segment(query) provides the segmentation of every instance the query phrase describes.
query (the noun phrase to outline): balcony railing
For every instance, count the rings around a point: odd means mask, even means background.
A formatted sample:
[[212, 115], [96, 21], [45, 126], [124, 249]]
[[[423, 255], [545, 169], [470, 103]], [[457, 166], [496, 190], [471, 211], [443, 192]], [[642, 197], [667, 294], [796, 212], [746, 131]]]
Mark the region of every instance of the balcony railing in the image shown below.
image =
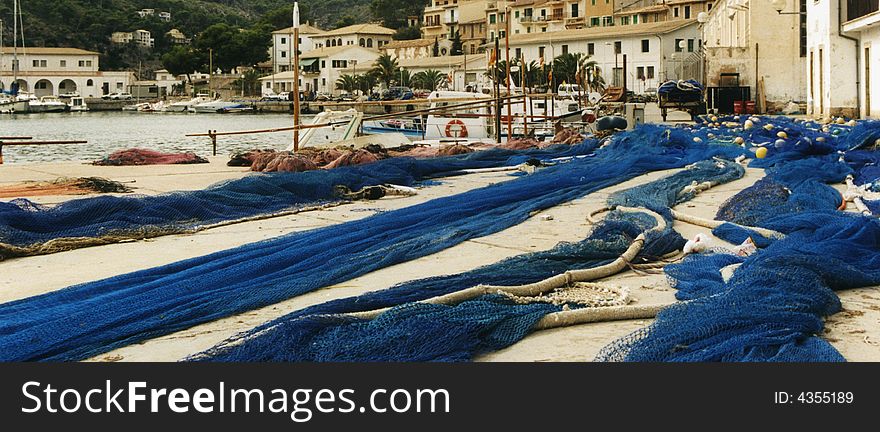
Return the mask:
[[880, 1], [876, 0], [847, 0], [847, 22], [878, 11], [879, 8]]

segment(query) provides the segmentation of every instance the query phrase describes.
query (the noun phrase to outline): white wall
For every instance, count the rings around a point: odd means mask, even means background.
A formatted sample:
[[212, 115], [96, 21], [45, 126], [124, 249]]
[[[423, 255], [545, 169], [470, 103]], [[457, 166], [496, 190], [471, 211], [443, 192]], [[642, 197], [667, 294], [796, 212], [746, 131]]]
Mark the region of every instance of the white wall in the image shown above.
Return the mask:
[[[861, 83], [862, 117], [867, 117], [876, 119], [880, 118], [880, 26], [862, 32], [861, 37], [862, 46], [861, 51], [862, 58], [860, 63], [861, 73]], [[866, 80], [865, 69], [865, 64], [870, 64], [870, 75], [869, 80]], [[870, 97], [868, 98], [866, 94], [866, 82], [870, 82]], [[868, 48], [870, 53], [870, 59], [865, 59], [865, 49]], [[870, 105], [870, 111], [867, 110]]]
[[808, 18], [808, 50], [806, 62], [808, 113], [819, 118], [839, 115], [856, 116], [855, 108], [858, 104], [858, 91], [856, 67], [857, 58], [854, 42], [841, 37], [838, 32], [839, 26], [838, 0], [809, 0], [807, 4]]

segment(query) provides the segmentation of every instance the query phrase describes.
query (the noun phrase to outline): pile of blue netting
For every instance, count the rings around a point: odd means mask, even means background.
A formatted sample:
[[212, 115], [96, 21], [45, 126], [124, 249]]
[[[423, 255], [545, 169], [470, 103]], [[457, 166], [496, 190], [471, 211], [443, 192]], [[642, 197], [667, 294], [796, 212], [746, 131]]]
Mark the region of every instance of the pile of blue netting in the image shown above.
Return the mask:
[[[693, 198], [696, 192], [689, 188], [694, 182], [726, 183], [742, 177], [745, 169], [730, 161], [715, 160], [700, 162], [680, 172], [647, 184], [612, 194], [608, 201], [610, 205], [650, 209], [662, 215], [667, 222], [666, 228], [658, 232], [649, 232], [657, 223], [656, 219], [642, 212], [613, 212], [593, 230], [588, 238], [576, 243], [562, 243], [548, 251], [525, 254], [467, 272], [407, 282], [387, 289], [316, 305], [274, 320], [233, 338], [192, 358], [198, 361], [465, 361], [476, 355], [509, 346], [531, 332], [531, 327], [546, 314], [561, 310], [563, 306], [542, 303], [517, 306], [504, 296], [486, 295], [454, 305], [429, 305], [414, 302], [483, 284], [508, 286], [532, 283], [569, 270], [592, 268], [607, 264], [621, 255], [639, 234], [649, 231], [648, 240], [635, 262], [651, 261], [682, 248], [685, 240], [671, 228], [670, 207]], [[361, 319], [345, 314], [378, 309], [394, 307], [373, 319]]]
[[339, 194], [340, 190], [357, 191], [366, 187], [386, 184], [410, 186], [421, 180], [439, 176], [459, 174], [461, 170], [519, 165], [533, 159], [543, 160], [588, 155], [596, 146], [596, 141], [590, 140], [575, 146], [560, 145], [548, 148], [519, 151], [495, 149], [462, 155], [429, 159], [397, 158], [383, 160], [372, 164], [296, 173], [255, 174], [239, 179], [221, 183], [202, 190], [170, 193], [156, 196], [104, 196], [74, 200], [50, 207], [40, 205], [24, 199], [0, 203], [0, 259], [57, 252], [65, 250], [129, 240], [192, 232], [216, 224], [344, 201], [347, 197]]
[[[842, 212], [843, 195], [827, 183], [841, 183], [850, 173], [862, 184], [870, 184], [880, 178], [873, 169], [877, 154], [862, 149], [874, 146], [880, 136], [880, 122], [824, 125], [781, 118], [748, 120], [772, 126], [726, 127], [733, 135], [747, 137], [750, 145], [769, 148], [767, 158], [753, 161], [752, 166], [767, 168], [765, 177], [720, 206], [716, 219], [729, 222], [714, 230], [714, 235], [735, 244], [751, 237], [760, 249], [749, 257], [719, 252], [690, 256], [681, 263], [666, 267], [666, 273], [682, 301], [660, 313], [652, 325], [619, 340], [603, 349], [597, 359], [604, 361], [778, 361], [786, 362], [843, 361], [843, 356], [820, 336], [824, 328], [823, 318], [840, 311], [841, 305], [835, 291], [880, 285], [880, 223], [876, 217]], [[748, 226], [771, 229], [785, 235], [782, 239], [766, 238], [751, 230]], [[716, 126], [704, 125], [705, 129], [723, 134]]]
[[[717, 156], [734, 157], [743, 153], [741, 147], [695, 142], [688, 131], [648, 125], [614, 137], [591, 156], [573, 159], [509, 181], [359, 220], [260, 242], [177, 263], [76, 286], [39, 296], [0, 305], [0, 360], [79, 360], [120, 347], [275, 303], [380, 269], [435, 253], [472, 238], [486, 236], [525, 221], [529, 215], [652, 171], [678, 168]], [[375, 169], [377, 165], [366, 165], [363, 170]]]

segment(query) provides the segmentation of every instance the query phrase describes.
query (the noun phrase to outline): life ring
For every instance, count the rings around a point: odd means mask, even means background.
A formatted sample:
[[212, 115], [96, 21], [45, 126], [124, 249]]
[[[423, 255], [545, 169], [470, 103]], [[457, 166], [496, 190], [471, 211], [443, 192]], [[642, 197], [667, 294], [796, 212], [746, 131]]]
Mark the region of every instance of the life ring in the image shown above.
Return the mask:
[[[460, 138], [464, 138], [468, 136], [468, 132], [466, 127], [464, 123], [458, 119], [454, 119], [447, 123], [445, 130], [446, 137]], [[459, 132], [454, 136], [453, 132]]]

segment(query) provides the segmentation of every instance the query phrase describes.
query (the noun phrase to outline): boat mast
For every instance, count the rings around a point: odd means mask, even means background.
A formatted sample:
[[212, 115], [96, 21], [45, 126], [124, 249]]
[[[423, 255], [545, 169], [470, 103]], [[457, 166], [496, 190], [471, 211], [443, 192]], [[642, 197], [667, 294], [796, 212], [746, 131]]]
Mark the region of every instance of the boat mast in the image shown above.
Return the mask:
[[18, 14], [18, 4], [19, 0], [13, 0], [13, 61], [12, 65], [13, 75], [13, 81], [11, 87], [13, 91], [13, 95], [16, 96], [18, 93], [18, 81], [17, 76], [18, 68], [19, 64], [17, 54], [17, 50]]
[[293, 31], [292, 44], [293, 48], [292, 52], [293, 58], [293, 85], [294, 125], [295, 125], [293, 141], [294, 147], [294, 151], [298, 151], [299, 143], [300, 107], [299, 82], [299, 34], [300, 20], [298, 2], [294, 2], [293, 15]]

